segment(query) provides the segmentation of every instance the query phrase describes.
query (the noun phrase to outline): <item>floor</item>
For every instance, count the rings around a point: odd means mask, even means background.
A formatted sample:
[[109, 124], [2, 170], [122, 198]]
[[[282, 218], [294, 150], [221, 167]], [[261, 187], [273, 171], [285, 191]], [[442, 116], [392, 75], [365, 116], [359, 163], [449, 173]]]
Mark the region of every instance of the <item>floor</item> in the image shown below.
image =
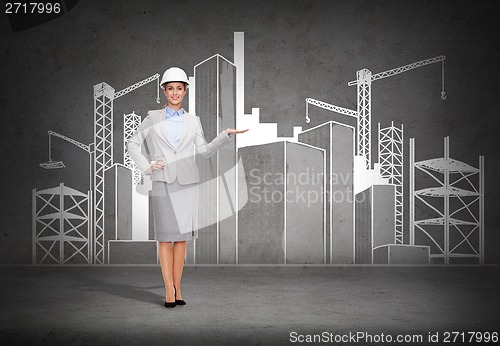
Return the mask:
[[163, 305], [165, 291], [159, 266], [1, 266], [0, 270], [2, 283], [0, 290], [1, 311], [0, 320], [2, 342], [22, 342], [26, 344], [133, 344], [142, 343], [164, 345], [281, 345], [296, 344], [300, 341], [343, 341], [348, 345], [376, 343], [380, 344], [389, 337], [420, 335], [425, 345], [429, 337], [438, 337], [439, 344], [444, 341], [445, 332], [500, 331], [500, 271], [497, 266], [426, 266], [422, 267], [364, 266], [184, 266], [182, 294], [188, 305], [167, 309]]

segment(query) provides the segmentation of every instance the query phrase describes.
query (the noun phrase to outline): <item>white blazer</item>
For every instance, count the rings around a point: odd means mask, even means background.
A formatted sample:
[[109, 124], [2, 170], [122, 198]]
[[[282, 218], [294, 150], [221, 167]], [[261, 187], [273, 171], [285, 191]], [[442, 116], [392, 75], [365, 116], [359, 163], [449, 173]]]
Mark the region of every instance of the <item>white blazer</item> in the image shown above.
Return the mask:
[[199, 172], [195, 160], [195, 148], [198, 153], [204, 157], [208, 158], [225, 145], [233, 140], [224, 130], [208, 144], [205, 138], [199, 116], [184, 112], [184, 122], [180, 145], [177, 149], [169, 142], [166, 128], [167, 124], [165, 114], [165, 108], [158, 110], [151, 110], [141, 124], [135, 133], [126, 143], [129, 154], [138, 167], [140, 171], [144, 174], [151, 164], [141, 151], [141, 146], [147, 136], [151, 133], [151, 138], [154, 148], [155, 158], [164, 157], [164, 166], [163, 170], [154, 170], [151, 174], [151, 181], [164, 181], [171, 183], [177, 178], [181, 185], [200, 182]]

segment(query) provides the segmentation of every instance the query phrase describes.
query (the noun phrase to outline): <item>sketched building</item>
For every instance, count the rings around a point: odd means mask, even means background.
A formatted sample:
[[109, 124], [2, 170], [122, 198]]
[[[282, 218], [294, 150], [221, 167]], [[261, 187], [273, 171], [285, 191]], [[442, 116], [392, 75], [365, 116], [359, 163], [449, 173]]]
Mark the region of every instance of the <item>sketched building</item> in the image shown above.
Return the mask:
[[91, 192], [83, 193], [60, 183], [59, 186], [41, 190], [32, 189], [32, 264], [92, 264], [92, 238], [90, 221], [91, 217]]
[[377, 247], [396, 243], [396, 237], [395, 202], [395, 185], [374, 185], [361, 192], [356, 195], [355, 208], [356, 215], [355, 236], [355, 264], [373, 264], [373, 250]]
[[278, 142], [240, 148], [239, 154], [245, 167], [245, 177], [248, 188], [248, 203], [239, 211], [238, 226], [238, 263], [248, 264], [325, 263], [326, 257], [325, 212], [324, 193], [326, 176], [325, 169], [325, 150], [305, 144], [281, 141]]
[[133, 172], [127, 167], [121, 164], [116, 163], [105, 171], [104, 175], [105, 189], [104, 187], [105, 202], [104, 206], [105, 228], [104, 241], [105, 259], [105, 263], [109, 263], [109, 259], [112, 255], [110, 252], [109, 242], [115, 240], [132, 240], [132, 187]]
[[132, 213], [131, 209], [132, 205], [132, 193], [130, 187], [132, 183], [132, 173], [130, 169], [121, 164], [115, 164], [110, 168], [105, 171], [105, 227], [106, 231], [105, 240], [118, 239], [122, 239], [132, 240], [132, 223], [131, 219]]
[[354, 137], [355, 132], [353, 126], [333, 121], [330, 121], [303, 131], [298, 136], [300, 142], [309, 144], [326, 150], [326, 193], [325, 197], [326, 205], [326, 225], [327, 263], [350, 264], [354, 262], [354, 222], [353, 173], [355, 142]]
[[[196, 158], [200, 175], [199, 228], [198, 237], [189, 248], [186, 263], [236, 263], [236, 215], [214, 222], [210, 220], [220, 220], [218, 215], [221, 204], [221, 195], [236, 195], [235, 187], [230, 191], [225, 179], [236, 181], [236, 176], [228, 177], [229, 171], [236, 163], [236, 141], [232, 141], [208, 159]], [[194, 66], [194, 89], [190, 87], [191, 93], [189, 97], [195, 99], [189, 103], [196, 107], [189, 112], [199, 115], [207, 143], [211, 141], [223, 130], [236, 127], [236, 66], [221, 55], [217, 54]], [[232, 210], [236, 210], [234, 204]]]

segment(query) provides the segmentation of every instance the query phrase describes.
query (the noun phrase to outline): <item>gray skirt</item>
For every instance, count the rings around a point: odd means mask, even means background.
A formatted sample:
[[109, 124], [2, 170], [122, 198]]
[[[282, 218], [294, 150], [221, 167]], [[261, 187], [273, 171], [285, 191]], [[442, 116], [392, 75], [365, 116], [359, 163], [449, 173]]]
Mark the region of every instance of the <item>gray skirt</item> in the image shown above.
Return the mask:
[[183, 185], [179, 184], [177, 178], [174, 182], [170, 183], [162, 181], [152, 181], [152, 201], [154, 222], [155, 240], [162, 242], [170, 242], [190, 240], [198, 238], [198, 183]]

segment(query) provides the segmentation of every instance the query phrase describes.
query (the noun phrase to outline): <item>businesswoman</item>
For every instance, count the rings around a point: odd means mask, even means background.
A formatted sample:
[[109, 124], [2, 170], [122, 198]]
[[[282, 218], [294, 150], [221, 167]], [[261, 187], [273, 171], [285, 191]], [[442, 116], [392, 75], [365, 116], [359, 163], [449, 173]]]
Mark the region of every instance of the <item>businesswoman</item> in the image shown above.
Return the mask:
[[[223, 131], [208, 144], [206, 141], [199, 117], [184, 111], [182, 104], [189, 82], [186, 74], [181, 68], [173, 67], [165, 71], [160, 84], [167, 99], [167, 105], [164, 109], [150, 111], [135, 133], [127, 142], [128, 152], [142, 173], [151, 175], [152, 185], [152, 198], [155, 238], [159, 243], [159, 254], [162, 274], [166, 290], [165, 307], [169, 308], [186, 304], [181, 295], [181, 280], [186, 252], [186, 241], [196, 239], [198, 235], [198, 184], [200, 180], [194, 157], [194, 148], [203, 157], [208, 158], [232, 140], [234, 135], [248, 131], [229, 128]], [[156, 160], [150, 163], [141, 152], [141, 146], [144, 140], [150, 133]]]

